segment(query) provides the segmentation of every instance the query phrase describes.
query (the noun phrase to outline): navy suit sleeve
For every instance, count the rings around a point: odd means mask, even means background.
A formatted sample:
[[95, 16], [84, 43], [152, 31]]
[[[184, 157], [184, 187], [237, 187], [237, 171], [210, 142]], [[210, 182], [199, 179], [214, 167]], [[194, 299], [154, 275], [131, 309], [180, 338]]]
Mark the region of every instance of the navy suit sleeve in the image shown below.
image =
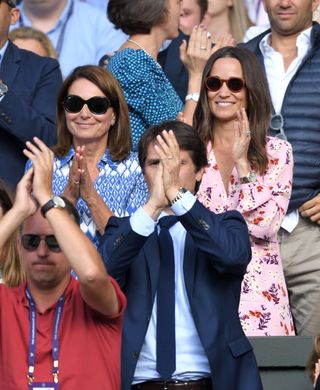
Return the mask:
[[231, 273], [244, 274], [247, 266], [251, 259], [251, 247], [247, 225], [241, 214], [237, 211], [229, 211], [220, 214], [216, 214], [207, 209], [197, 200], [191, 210], [178, 218], [184, 227], [191, 236], [197, 248], [209, 256], [212, 265], [217, 272], [224, 273], [226, 272]]
[[116, 217], [111, 217], [108, 222], [105, 232], [100, 241], [99, 250], [107, 270], [117, 281], [122, 288], [125, 283], [125, 276], [130, 267], [132, 262], [135, 261], [139, 253], [142, 249], [148, 237], [142, 236], [133, 231], [130, 224], [129, 217], [122, 218]]
[[[17, 71], [17, 75], [12, 81], [8, 82], [4, 78], [4, 82], [8, 84], [9, 90], [0, 103], [0, 126], [2, 130], [8, 133], [19, 141], [23, 143], [35, 136], [43, 140], [46, 144], [51, 145], [56, 143], [55, 108], [58, 90], [62, 82], [62, 78], [59, 65], [56, 60], [47, 58], [40, 58], [36, 56], [32, 60], [28, 59], [24, 64], [24, 70], [21, 68]], [[25, 68], [28, 67], [28, 72]]]

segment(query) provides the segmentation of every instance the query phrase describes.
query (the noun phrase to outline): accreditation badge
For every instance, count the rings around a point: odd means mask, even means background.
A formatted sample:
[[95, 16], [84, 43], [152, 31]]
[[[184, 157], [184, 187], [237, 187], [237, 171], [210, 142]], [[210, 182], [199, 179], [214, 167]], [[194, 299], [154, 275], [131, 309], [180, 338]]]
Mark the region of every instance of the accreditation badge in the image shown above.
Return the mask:
[[46, 382], [33, 382], [33, 383], [29, 385], [29, 390], [59, 390], [59, 388], [58, 383]]

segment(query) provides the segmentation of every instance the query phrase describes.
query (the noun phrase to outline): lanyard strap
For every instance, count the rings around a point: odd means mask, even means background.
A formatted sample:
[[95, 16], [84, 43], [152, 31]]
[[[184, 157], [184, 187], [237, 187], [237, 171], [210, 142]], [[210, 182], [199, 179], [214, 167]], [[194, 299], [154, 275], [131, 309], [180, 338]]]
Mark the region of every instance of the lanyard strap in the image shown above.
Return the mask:
[[[35, 358], [36, 352], [36, 306], [35, 302], [27, 287], [26, 290], [26, 295], [29, 303], [30, 313], [29, 311], [30, 327], [29, 345], [28, 360], [28, 372], [27, 377], [30, 385], [34, 379]], [[59, 326], [63, 309], [64, 303], [64, 296], [62, 295], [59, 299], [57, 305], [55, 313], [52, 342], [52, 349], [53, 367], [52, 372], [54, 383], [58, 383], [59, 344], [58, 341]]]
[[[55, 49], [57, 54], [57, 58], [59, 59], [64, 40], [66, 27], [69, 20], [73, 13], [74, 5], [74, 0], [72, 0], [68, 13], [64, 22], [63, 22], [57, 42], [56, 48]], [[20, 12], [19, 21], [19, 25], [23, 27], [24, 26], [25, 26], [21, 13]]]

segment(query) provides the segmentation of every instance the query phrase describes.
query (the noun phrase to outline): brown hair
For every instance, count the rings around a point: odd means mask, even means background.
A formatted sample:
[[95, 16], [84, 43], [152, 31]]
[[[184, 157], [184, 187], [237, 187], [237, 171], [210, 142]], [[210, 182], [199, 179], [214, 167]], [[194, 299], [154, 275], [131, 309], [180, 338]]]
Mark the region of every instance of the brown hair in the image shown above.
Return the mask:
[[207, 11], [208, 7], [208, 0], [196, 0], [196, 2], [198, 5], [200, 9], [200, 20], [201, 22], [203, 18]]
[[320, 357], [320, 334], [319, 334], [315, 336], [314, 340], [314, 344], [313, 349], [306, 365], [306, 370], [313, 384], [315, 377], [314, 379], [315, 369], [315, 365]]
[[253, 169], [263, 175], [268, 164], [268, 159], [266, 149], [266, 137], [270, 119], [271, 111], [271, 101], [267, 81], [260, 64], [255, 55], [247, 49], [238, 47], [225, 47], [216, 51], [209, 59], [204, 69], [202, 77], [199, 101], [196, 107], [193, 119], [193, 123], [203, 142], [207, 143], [214, 140], [214, 116], [211, 111], [208, 99], [205, 83], [206, 78], [210, 75], [211, 70], [215, 61], [221, 58], [235, 58], [240, 62], [244, 76], [247, 99], [247, 107], [246, 111], [248, 116], [250, 128], [252, 132], [248, 153], [248, 159]]
[[59, 157], [63, 157], [68, 153], [73, 142], [72, 136], [67, 127], [66, 120], [65, 111], [63, 107], [63, 102], [67, 95], [70, 87], [76, 80], [83, 78], [88, 80], [98, 87], [110, 101], [115, 114], [115, 124], [109, 129], [108, 144], [108, 148], [111, 158], [115, 161], [120, 161], [128, 157], [132, 147], [132, 143], [130, 127], [129, 111], [120, 86], [118, 82], [111, 73], [102, 67], [90, 65], [76, 67], [64, 81], [60, 88], [57, 100], [57, 119], [58, 141], [53, 150]]
[[172, 130], [174, 133], [180, 149], [189, 153], [197, 172], [208, 164], [207, 159], [207, 152], [204, 144], [193, 127], [180, 121], [176, 121], [165, 121], [157, 125], [152, 126], [146, 130], [140, 139], [138, 149], [139, 162], [142, 170], [144, 170], [145, 163], [147, 158], [147, 150], [150, 143], [153, 143], [156, 139], [157, 135], [161, 134], [163, 130]]
[[167, 0], [109, 0], [107, 10], [107, 14], [110, 21], [115, 25], [117, 29], [121, 29], [126, 35], [143, 34], [149, 34], [152, 27], [162, 24], [166, 19], [168, 15], [167, 7], [166, 6]]
[[55, 50], [51, 41], [46, 34], [41, 31], [35, 29], [31, 27], [25, 26], [17, 28], [16, 28], [9, 32], [9, 39], [13, 42], [17, 39], [24, 39], [22, 40], [32, 39], [38, 41], [42, 46], [46, 53], [48, 57], [55, 58], [57, 58], [57, 54]]
[[[18, 248], [18, 228], [11, 236], [6, 243], [0, 250], [1, 263], [3, 264], [2, 275], [3, 280], [4, 284], [10, 287], [16, 287], [20, 285], [25, 279], [25, 275], [23, 269], [21, 265], [20, 254]], [[7, 186], [4, 182], [0, 180], [0, 205], [4, 215], [12, 207], [13, 203], [13, 199], [12, 195]]]

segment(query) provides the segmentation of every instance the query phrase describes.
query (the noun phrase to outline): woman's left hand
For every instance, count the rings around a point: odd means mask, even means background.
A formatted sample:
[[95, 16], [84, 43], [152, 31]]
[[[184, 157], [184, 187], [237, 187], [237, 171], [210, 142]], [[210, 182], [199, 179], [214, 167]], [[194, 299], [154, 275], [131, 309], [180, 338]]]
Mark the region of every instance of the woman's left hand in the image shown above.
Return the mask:
[[245, 108], [241, 108], [237, 113], [237, 120], [234, 126], [234, 142], [233, 149], [232, 153], [235, 164], [248, 164], [248, 152], [249, 146], [251, 139], [251, 132], [249, 128], [249, 123]]

